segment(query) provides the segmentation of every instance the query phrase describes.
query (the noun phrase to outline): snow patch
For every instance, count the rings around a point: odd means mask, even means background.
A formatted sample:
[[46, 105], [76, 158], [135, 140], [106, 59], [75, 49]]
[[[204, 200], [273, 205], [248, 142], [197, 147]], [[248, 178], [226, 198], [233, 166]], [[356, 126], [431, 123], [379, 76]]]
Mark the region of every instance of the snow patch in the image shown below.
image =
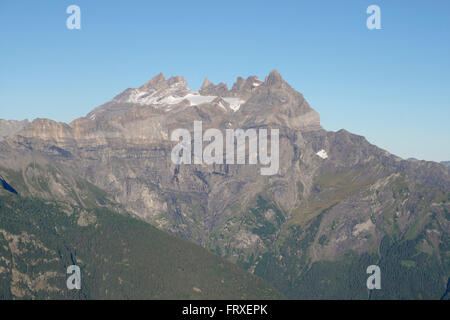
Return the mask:
[[184, 98], [190, 101], [191, 106], [195, 105], [199, 105], [205, 103], [209, 103], [213, 101], [216, 97], [217, 96], [205, 96], [197, 94], [187, 94]]
[[[162, 92], [158, 91], [150, 91], [138, 89], [132, 89], [124, 102], [121, 98], [117, 101], [143, 105], [153, 105], [162, 108], [169, 108], [173, 105], [179, 104], [184, 100], [188, 100], [191, 106], [195, 106], [207, 103], [211, 103], [217, 96], [202, 95], [197, 92], [199, 91], [185, 92], [183, 96], [180, 96], [180, 92], [175, 90], [177, 86], [174, 86]], [[233, 111], [237, 111], [245, 101], [235, 97], [223, 97], [223, 100], [228, 103]], [[219, 107], [226, 109], [222, 103]]]
[[229, 103], [230, 107], [233, 111], [235, 111], [239, 110], [240, 106], [244, 103], [245, 103], [245, 101], [240, 99], [241, 98], [228, 97], [222, 99]]
[[328, 156], [327, 152], [323, 149], [316, 153], [316, 155], [317, 155], [321, 158], [323, 159], [327, 159], [328, 157]]
[[218, 104], [220, 108], [224, 109], [226, 112], [226, 107], [221, 103], [223, 102], [219, 102], [219, 104]]

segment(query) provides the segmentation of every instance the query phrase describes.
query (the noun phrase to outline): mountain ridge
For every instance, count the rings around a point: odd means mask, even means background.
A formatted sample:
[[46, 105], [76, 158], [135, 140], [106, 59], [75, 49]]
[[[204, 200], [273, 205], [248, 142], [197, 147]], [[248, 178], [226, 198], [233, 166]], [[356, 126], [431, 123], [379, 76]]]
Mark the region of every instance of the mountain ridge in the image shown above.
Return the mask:
[[[105, 192], [61, 166], [53, 164], [46, 156], [32, 151], [16, 153], [3, 143], [1, 147], [3, 160], [5, 155], [14, 157], [14, 152], [20, 159], [11, 159], [6, 169], [4, 160], [0, 163], [0, 257], [0, 298], [5, 299], [227, 299], [277, 299], [283, 297], [266, 282], [196, 245], [155, 228], [129, 213]], [[81, 268], [81, 290], [68, 290], [66, 286], [66, 268], [74, 263]]]
[[[390, 283], [386, 291], [373, 294], [372, 298], [390, 298], [398, 288], [406, 298], [435, 297], [442, 293], [449, 277], [448, 265], [449, 201], [450, 184], [449, 169], [435, 162], [403, 160], [371, 144], [365, 138], [343, 130], [331, 132], [321, 128], [319, 114], [311, 108], [303, 96], [287, 84], [278, 72], [273, 71], [260, 83], [254, 78], [239, 78], [230, 91], [226, 86], [205, 81], [198, 95], [188, 91], [184, 79], [175, 77], [167, 79], [161, 74], [144, 84], [146, 93], [128, 89], [86, 116], [65, 124], [44, 120], [35, 121], [14, 136], [0, 142], [20, 153], [27, 149], [37, 152], [103, 190], [130, 212], [160, 229], [197, 243], [265, 279], [290, 298], [337, 297], [339, 291], [347, 298], [366, 298], [364, 263], [382, 262], [396, 275], [404, 273], [408, 275], [401, 284]], [[192, 129], [193, 121], [203, 121], [203, 129], [212, 128], [277, 128], [280, 132], [280, 168], [277, 175], [262, 178], [256, 165], [174, 165], [169, 158], [174, 143], [169, 140], [170, 132], [178, 128]], [[418, 289], [408, 294], [406, 281], [416, 281], [424, 273], [435, 286], [429, 289], [422, 278]], [[333, 270], [355, 274], [358, 267], [358, 278], [339, 277]], [[238, 99], [239, 107], [231, 108], [225, 98]], [[334, 290], [327, 290], [320, 283], [321, 278], [329, 281]], [[131, 96], [138, 98], [147, 93], [138, 104], [128, 100]], [[408, 266], [417, 265], [417, 273], [410, 270]], [[395, 251], [405, 245], [409, 250]], [[425, 260], [432, 261], [432, 267], [425, 264]], [[8, 161], [0, 157], [0, 165]], [[345, 263], [347, 254], [353, 257]], [[391, 251], [383, 251], [387, 244]]]

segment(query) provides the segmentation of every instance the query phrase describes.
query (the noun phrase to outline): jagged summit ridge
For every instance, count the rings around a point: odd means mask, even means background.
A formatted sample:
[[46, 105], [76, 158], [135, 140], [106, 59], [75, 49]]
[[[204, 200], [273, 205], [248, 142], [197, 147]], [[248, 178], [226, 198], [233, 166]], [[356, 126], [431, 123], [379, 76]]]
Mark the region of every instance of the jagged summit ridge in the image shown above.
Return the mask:
[[255, 76], [250, 76], [246, 79], [239, 76], [230, 91], [224, 83], [214, 84], [206, 78], [200, 91], [191, 91], [183, 77], [179, 76], [167, 78], [161, 73], [139, 87], [127, 89], [108, 102], [96, 108], [86, 116], [75, 120], [68, 124], [49, 120], [35, 121], [21, 130], [20, 135], [28, 137], [42, 137], [64, 141], [74, 139], [81, 143], [105, 144], [110, 139], [125, 139], [129, 141], [167, 141], [172, 128], [191, 127], [193, 121], [202, 120], [206, 126], [223, 129], [231, 127], [240, 128], [268, 127], [304, 131], [322, 130], [319, 114], [309, 106], [303, 95], [289, 86], [277, 71], [273, 71], [262, 81]]
[[[120, 94], [113, 99], [120, 102], [126, 102], [144, 105], [154, 105], [175, 104], [179, 103], [185, 99], [189, 101], [191, 105], [196, 105], [207, 102], [213, 101], [217, 96], [225, 99], [230, 98], [239, 98], [243, 103], [249, 96], [250, 91], [264, 83], [255, 76], [249, 76], [246, 80], [239, 76], [229, 91], [227, 84], [221, 82], [215, 86], [207, 77], [198, 91], [194, 91], [190, 90], [183, 76], [177, 76], [171, 77], [166, 80], [164, 74], [160, 73], [139, 88], [125, 90], [126, 94]], [[197, 96], [197, 99], [192, 99], [192, 96]], [[278, 71], [272, 71], [271, 74], [275, 72], [279, 75]], [[236, 111], [238, 107], [236, 104]], [[201, 97], [205, 97], [203, 100]]]
[[[292, 96], [297, 96], [293, 99], [278, 98], [272, 101], [279, 102], [271, 107], [281, 107], [286, 101], [290, 101], [296, 105], [291, 105], [294, 109], [297, 107], [302, 108], [303, 104], [303, 96], [290, 87], [283, 79], [278, 71], [274, 70], [262, 81], [255, 76], [250, 76], [246, 79], [238, 77], [230, 90], [225, 83], [221, 82], [215, 85], [206, 77], [199, 91], [192, 91], [188, 86], [183, 76], [174, 76], [167, 79], [164, 74], [160, 73], [138, 88], [129, 88], [115, 97], [114, 99], [95, 109], [87, 115], [88, 119], [95, 120], [98, 116], [120, 114], [129, 110], [134, 106], [148, 106], [165, 111], [181, 110], [186, 107], [198, 106], [206, 104], [211, 105], [215, 105], [226, 111], [236, 112], [242, 108], [240, 107], [249, 101], [258, 101], [258, 105], [272, 99], [267, 99], [267, 95]], [[319, 124], [319, 118], [317, 113], [311, 109], [314, 114], [312, 116]], [[225, 102], [220, 104], [214, 102], [219, 97]], [[260, 111], [267, 108], [261, 107]]]
[[96, 108], [85, 117], [78, 118], [68, 124], [47, 119], [38, 119], [18, 129], [12, 134], [26, 137], [33, 137], [65, 143], [69, 141], [76, 141], [81, 145], [104, 145], [121, 138], [131, 143], [143, 144], [170, 140], [170, 132], [177, 128], [191, 128], [194, 121], [202, 121], [205, 127], [224, 129], [231, 128], [253, 128], [264, 127], [303, 132], [322, 130], [319, 114], [309, 106], [303, 95], [289, 86], [277, 71], [273, 71], [262, 81], [255, 76], [250, 76], [246, 79], [239, 76], [230, 90], [222, 83], [215, 85], [207, 78], [199, 91], [190, 90], [184, 78], [180, 76], [167, 78], [161, 73], [139, 87], [127, 89], [108, 102]]

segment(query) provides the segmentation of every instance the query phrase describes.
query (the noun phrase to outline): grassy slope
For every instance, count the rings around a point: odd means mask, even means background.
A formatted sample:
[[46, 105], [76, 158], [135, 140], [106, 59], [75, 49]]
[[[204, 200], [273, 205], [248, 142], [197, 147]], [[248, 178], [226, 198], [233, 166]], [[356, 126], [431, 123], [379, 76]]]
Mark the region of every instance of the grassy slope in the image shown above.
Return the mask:
[[[74, 207], [70, 216], [62, 211], [68, 211], [60, 203], [17, 196], [0, 190], [0, 298], [64, 298], [97, 299], [131, 298], [144, 299], [254, 299], [280, 298], [279, 294], [263, 281], [232, 264], [198, 246], [160, 231], [145, 223], [130, 217], [114, 212], [109, 209], [98, 207], [87, 212]], [[82, 289], [70, 291], [66, 288], [66, 267], [75, 263], [82, 269]], [[84, 212], [84, 225], [88, 222], [88, 226], [80, 226], [80, 216]]]
[[[450, 199], [448, 193], [444, 193], [417, 185], [413, 186], [405, 184], [409, 181], [401, 177], [391, 181], [382, 191], [392, 195], [392, 209], [388, 206], [378, 214], [384, 218], [377, 223], [379, 228], [385, 231], [383, 239], [375, 251], [358, 254], [349, 250], [342, 259], [335, 261], [318, 261], [310, 263], [310, 248], [317, 237], [318, 228], [322, 223], [322, 219], [334, 205], [355, 191], [349, 189], [358, 184], [354, 182], [356, 175], [349, 174], [326, 175], [317, 180], [322, 193], [303, 209], [295, 212], [293, 219], [287, 222], [286, 236], [281, 243], [264, 254], [255, 269], [255, 273], [271, 283], [290, 298], [315, 299], [436, 299], [443, 297], [450, 273], [450, 240], [444, 226], [450, 219], [445, 205]], [[417, 197], [421, 199], [426, 192], [432, 198], [427, 202], [423, 200], [413, 208], [418, 212], [414, 223], [402, 234], [399, 229], [395, 213], [401, 209], [405, 199]], [[382, 290], [368, 291], [366, 287], [366, 267], [372, 264], [380, 266], [382, 273]], [[414, 192], [408, 188], [414, 187]]]

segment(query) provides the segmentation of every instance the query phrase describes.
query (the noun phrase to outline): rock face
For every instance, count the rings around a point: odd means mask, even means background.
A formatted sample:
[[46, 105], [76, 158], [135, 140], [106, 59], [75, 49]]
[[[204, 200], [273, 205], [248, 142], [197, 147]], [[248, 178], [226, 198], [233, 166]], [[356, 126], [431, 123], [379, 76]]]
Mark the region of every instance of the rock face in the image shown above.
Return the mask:
[[450, 161], [442, 161], [441, 164], [447, 167], [450, 167]]
[[[105, 192], [58, 166], [53, 165], [32, 152], [22, 152], [21, 166], [13, 170], [0, 167], [0, 296], [1, 300], [30, 299], [205, 299], [275, 299], [283, 297], [267, 283], [195, 244], [180, 239], [159, 230], [133, 217], [110, 199]], [[82, 273], [80, 290], [67, 290], [67, 267], [76, 264]], [[14, 155], [14, 149], [6, 153], [7, 145], [2, 144], [2, 161], [5, 154]], [[20, 194], [14, 193], [8, 184], [14, 185], [20, 190]]]
[[25, 127], [29, 123], [28, 120], [19, 121], [13, 120], [6, 120], [0, 119], [0, 140], [2, 140], [14, 135]]
[[[1, 143], [15, 150], [31, 150], [104, 190], [128, 210], [157, 227], [198, 243], [266, 279], [290, 297], [320, 297], [367, 298], [365, 266], [378, 263], [392, 271], [391, 277], [405, 273], [418, 278], [427, 267], [422, 261], [431, 261], [433, 270], [425, 273], [431, 289], [423, 285], [409, 296], [408, 289], [397, 290], [406, 283], [386, 283], [385, 291], [371, 294], [371, 298], [388, 298], [395, 295], [396, 290], [406, 297], [435, 297], [444, 292], [449, 273], [449, 203], [450, 180], [448, 168], [433, 162], [403, 160], [369, 143], [366, 139], [343, 130], [331, 133], [322, 129], [318, 113], [311, 108], [302, 95], [289, 86], [277, 71], [273, 71], [262, 81], [255, 77], [239, 78], [230, 90], [223, 84], [214, 85], [207, 78], [199, 92], [190, 91], [183, 77], [165, 78], [161, 73], [139, 88], [128, 89], [84, 117], [67, 124], [41, 119], [35, 120], [14, 136]], [[183, 128], [192, 131], [195, 120], [202, 120], [204, 130], [211, 128], [224, 129], [277, 128], [280, 133], [280, 168], [275, 176], [261, 176], [258, 165], [217, 164], [211, 165], [175, 165], [170, 158], [174, 143], [169, 138], [174, 129]], [[358, 265], [357, 280], [334, 272], [349, 273]], [[399, 259], [397, 250], [403, 246], [414, 247]], [[16, 165], [6, 157], [1, 159], [0, 166], [9, 167]], [[415, 264], [417, 273], [407, 268]], [[330, 286], [322, 285], [325, 276]]]

